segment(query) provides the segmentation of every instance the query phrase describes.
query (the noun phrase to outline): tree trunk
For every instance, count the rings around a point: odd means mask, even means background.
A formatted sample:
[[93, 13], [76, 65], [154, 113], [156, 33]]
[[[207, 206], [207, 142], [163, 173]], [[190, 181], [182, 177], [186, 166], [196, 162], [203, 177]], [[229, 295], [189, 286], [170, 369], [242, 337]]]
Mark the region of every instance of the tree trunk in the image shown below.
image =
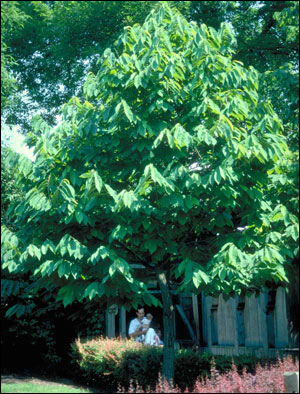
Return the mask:
[[163, 367], [162, 376], [167, 380], [170, 385], [173, 385], [174, 375], [174, 355], [175, 333], [174, 326], [175, 328], [175, 312], [169, 287], [166, 276], [164, 272], [158, 272], [157, 276], [159, 284], [161, 290], [163, 306], [163, 321], [164, 337], [163, 360]]

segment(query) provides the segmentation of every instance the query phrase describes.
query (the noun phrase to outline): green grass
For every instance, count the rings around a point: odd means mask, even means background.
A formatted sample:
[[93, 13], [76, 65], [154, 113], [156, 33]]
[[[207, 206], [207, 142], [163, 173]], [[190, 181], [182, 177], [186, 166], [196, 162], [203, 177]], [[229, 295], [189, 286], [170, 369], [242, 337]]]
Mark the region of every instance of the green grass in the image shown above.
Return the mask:
[[58, 384], [52, 385], [33, 383], [5, 383], [1, 385], [1, 393], [95, 393], [96, 391], [89, 389], [79, 387], [75, 388], [68, 386]]

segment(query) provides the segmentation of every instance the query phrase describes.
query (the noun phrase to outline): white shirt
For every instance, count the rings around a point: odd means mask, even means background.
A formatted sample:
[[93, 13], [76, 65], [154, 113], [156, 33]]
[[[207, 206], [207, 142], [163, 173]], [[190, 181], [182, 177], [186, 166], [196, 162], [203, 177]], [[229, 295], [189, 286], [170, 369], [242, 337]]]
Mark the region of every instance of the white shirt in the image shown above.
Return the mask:
[[[137, 317], [130, 322], [129, 328], [129, 332], [128, 330], [129, 335], [136, 332], [137, 328], [142, 324], [147, 324], [143, 321], [145, 320], [149, 321], [145, 318], [143, 318], [142, 321], [139, 321]], [[134, 339], [135, 341], [139, 342], [143, 342], [145, 338], [144, 334], [139, 336], [135, 336]]]

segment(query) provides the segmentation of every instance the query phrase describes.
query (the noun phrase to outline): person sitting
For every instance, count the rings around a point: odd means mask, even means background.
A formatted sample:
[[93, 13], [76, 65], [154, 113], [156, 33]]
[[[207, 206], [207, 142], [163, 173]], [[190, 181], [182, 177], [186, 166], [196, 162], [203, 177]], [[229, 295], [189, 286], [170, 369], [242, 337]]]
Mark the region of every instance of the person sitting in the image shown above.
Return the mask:
[[129, 333], [130, 338], [134, 338], [134, 341], [143, 343], [145, 340], [145, 335], [147, 334], [149, 327], [147, 329], [143, 324], [143, 320], [145, 315], [144, 308], [139, 308], [136, 313], [137, 317], [130, 322], [129, 329], [128, 333]]
[[137, 309], [137, 318], [133, 319], [130, 323], [128, 332], [130, 337], [135, 339], [134, 341], [146, 344], [146, 345], [157, 346], [160, 344], [160, 339], [154, 329], [150, 327], [151, 322], [154, 317], [149, 313], [145, 316], [144, 308]]

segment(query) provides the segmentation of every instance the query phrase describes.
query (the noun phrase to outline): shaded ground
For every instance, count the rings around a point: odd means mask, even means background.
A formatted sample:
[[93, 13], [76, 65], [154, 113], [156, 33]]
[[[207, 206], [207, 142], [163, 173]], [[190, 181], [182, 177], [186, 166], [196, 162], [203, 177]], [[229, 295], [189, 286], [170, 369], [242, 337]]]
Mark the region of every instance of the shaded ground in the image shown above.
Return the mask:
[[40, 377], [27, 375], [11, 374], [2, 374], [1, 377], [1, 384], [24, 383], [33, 383], [43, 385], [59, 385], [71, 388], [77, 389], [79, 388], [92, 390], [96, 393], [107, 393], [107, 391], [102, 391], [97, 388], [83, 386], [79, 384], [68, 379], [60, 378], [56, 378]]

